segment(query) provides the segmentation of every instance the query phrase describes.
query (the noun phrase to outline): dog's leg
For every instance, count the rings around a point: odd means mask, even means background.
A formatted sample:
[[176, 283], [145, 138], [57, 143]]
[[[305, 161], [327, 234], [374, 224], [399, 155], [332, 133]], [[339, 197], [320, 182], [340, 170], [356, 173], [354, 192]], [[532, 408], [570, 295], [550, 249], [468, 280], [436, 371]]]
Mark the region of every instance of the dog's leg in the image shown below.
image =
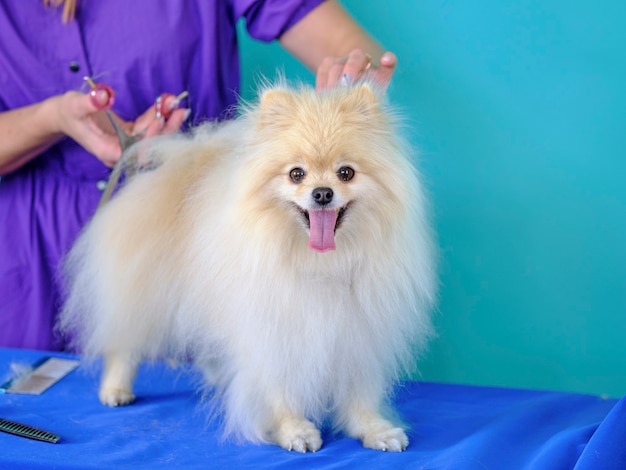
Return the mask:
[[126, 405], [134, 401], [135, 397], [132, 391], [132, 387], [138, 367], [139, 361], [135, 359], [133, 355], [121, 353], [112, 353], [105, 357], [104, 371], [102, 376], [99, 393], [99, 399], [105, 405], [113, 407], [122, 405]]
[[403, 429], [395, 426], [390, 422], [382, 417], [377, 411], [374, 411], [370, 408], [357, 405], [352, 405], [349, 410], [348, 417], [346, 424], [346, 432], [352, 437], [359, 439], [363, 442], [364, 447], [384, 451], [399, 452], [403, 451], [407, 448], [409, 441]]
[[282, 447], [290, 451], [295, 451], [304, 453], [308, 451], [315, 452], [321, 448], [322, 442], [320, 432], [313, 423], [302, 417], [286, 412], [279, 414], [274, 422], [274, 426], [270, 434], [270, 439]]

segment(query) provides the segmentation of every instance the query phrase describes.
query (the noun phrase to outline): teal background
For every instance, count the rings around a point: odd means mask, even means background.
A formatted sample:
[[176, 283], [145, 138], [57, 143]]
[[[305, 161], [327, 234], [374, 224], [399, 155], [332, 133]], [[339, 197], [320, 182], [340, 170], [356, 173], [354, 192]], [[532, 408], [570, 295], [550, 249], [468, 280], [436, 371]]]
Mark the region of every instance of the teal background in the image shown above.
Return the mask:
[[[574, 391], [615, 396], [626, 395], [626, 102], [626, 4], [623, 0], [569, 1], [564, 0], [390, 1], [347, 0], [342, 3], [385, 47], [399, 55], [399, 65], [389, 92], [391, 100], [407, 118], [414, 132], [410, 138], [421, 151], [420, 165], [433, 202], [434, 219], [441, 248], [441, 297], [436, 322], [439, 335], [422, 361], [422, 380]], [[276, 45], [266, 45], [243, 39], [243, 96], [250, 99], [259, 73], [273, 78], [278, 67], [289, 77], [314, 82], [313, 76]]]

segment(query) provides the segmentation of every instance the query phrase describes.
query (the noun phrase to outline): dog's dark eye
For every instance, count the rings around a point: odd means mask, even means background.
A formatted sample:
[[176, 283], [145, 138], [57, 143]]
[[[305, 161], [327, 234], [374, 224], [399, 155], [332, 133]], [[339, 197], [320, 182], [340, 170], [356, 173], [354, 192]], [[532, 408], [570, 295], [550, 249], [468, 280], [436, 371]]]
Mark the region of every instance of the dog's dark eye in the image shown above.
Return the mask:
[[354, 176], [355, 175], [355, 171], [350, 167], [344, 166], [346, 167], [342, 167], [337, 171], [337, 175], [340, 180], [344, 182], [350, 181]]
[[301, 182], [305, 178], [306, 174], [306, 173], [303, 168], [297, 167], [292, 169], [289, 173], [289, 178], [290, 176], [291, 181], [297, 184]]

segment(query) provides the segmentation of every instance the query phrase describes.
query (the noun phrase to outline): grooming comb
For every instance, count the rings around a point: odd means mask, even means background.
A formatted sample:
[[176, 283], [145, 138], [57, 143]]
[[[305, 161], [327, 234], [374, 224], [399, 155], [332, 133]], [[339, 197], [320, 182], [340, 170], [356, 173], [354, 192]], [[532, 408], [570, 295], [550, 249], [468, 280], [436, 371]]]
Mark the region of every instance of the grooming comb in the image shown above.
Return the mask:
[[57, 443], [61, 437], [52, 433], [29, 426], [0, 418], [0, 431], [35, 440], [51, 443]]

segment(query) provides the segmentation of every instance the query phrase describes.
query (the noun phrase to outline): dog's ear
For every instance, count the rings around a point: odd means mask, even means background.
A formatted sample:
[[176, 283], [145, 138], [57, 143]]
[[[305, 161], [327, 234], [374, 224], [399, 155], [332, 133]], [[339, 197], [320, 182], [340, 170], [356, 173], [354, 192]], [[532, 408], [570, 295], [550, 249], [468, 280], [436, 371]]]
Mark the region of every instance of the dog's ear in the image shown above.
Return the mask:
[[285, 119], [285, 117], [290, 115], [290, 111], [293, 109], [294, 97], [288, 90], [279, 88], [271, 88], [262, 93], [259, 102], [259, 121], [261, 125], [265, 125], [278, 122]]
[[347, 94], [342, 106], [342, 110], [348, 112], [356, 112], [363, 115], [370, 115], [379, 113], [382, 102], [381, 94], [369, 83], [363, 83], [353, 87], [349, 93]]
[[380, 95], [378, 91], [374, 89], [372, 85], [368, 83], [363, 83], [355, 89], [356, 94], [358, 99], [371, 106], [377, 106], [381, 103], [381, 99]]

